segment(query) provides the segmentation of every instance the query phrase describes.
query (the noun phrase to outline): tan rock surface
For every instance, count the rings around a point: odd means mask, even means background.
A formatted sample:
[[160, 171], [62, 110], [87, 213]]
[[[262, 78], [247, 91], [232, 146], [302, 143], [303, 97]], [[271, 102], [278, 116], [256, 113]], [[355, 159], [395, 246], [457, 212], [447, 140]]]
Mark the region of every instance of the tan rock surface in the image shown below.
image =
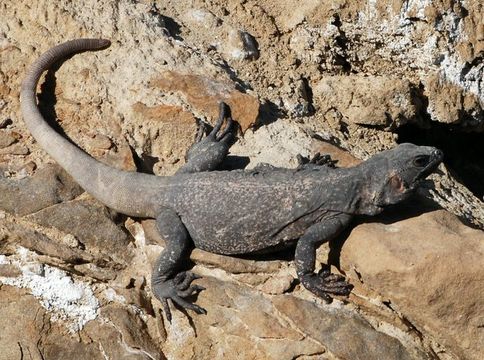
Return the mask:
[[[313, 94], [317, 110], [323, 114], [331, 110], [339, 113], [343, 122], [355, 124], [374, 126], [381, 129], [394, 129], [410, 121], [414, 120], [419, 110], [414, 98], [410, 81], [387, 77], [352, 75], [346, 76], [335, 76], [325, 77], [314, 87]], [[375, 99], [381, 100], [376, 103]]]
[[0, 191], [2, 195], [0, 199], [0, 207], [5, 210], [14, 214], [23, 215], [33, 213], [39, 210], [63, 201], [71, 200], [83, 192], [79, 185], [62, 169], [57, 165], [48, 165], [35, 173], [33, 177], [22, 177], [18, 179], [5, 177], [0, 175]]
[[484, 291], [484, 232], [464, 226], [454, 215], [442, 210], [438, 210], [416, 216], [412, 212], [399, 209], [382, 218], [383, 224], [378, 221], [360, 225], [353, 230], [343, 246], [341, 254], [341, 263], [343, 267], [358, 275], [358, 279], [367, 287], [378, 292], [392, 308], [402, 314], [416, 327], [430, 333], [439, 342], [460, 358], [480, 359], [484, 351], [484, 334], [482, 330], [484, 319], [484, 301], [482, 295]]

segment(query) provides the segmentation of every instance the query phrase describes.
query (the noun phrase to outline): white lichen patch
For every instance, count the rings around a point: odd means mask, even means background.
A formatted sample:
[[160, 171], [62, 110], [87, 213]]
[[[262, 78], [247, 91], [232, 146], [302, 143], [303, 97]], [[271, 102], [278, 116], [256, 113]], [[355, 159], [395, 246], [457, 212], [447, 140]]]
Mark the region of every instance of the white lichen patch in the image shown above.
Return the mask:
[[70, 332], [76, 332], [82, 329], [87, 322], [96, 318], [99, 303], [92, 290], [87, 284], [74, 280], [63, 271], [47, 265], [32, 262], [26, 263], [14, 260], [10, 261], [8, 258], [2, 257], [0, 261], [7, 264], [17, 265], [22, 272], [22, 275], [17, 277], [0, 277], [0, 283], [30, 290], [33, 296], [40, 300], [40, 304], [51, 313], [51, 318], [53, 321], [64, 320]]
[[112, 302], [116, 302], [122, 304], [126, 304], [126, 300], [125, 297], [118, 294], [117, 294], [115, 290], [111, 288], [108, 288], [103, 291], [103, 294], [107, 301]]
[[461, 87], [468, 92], [469, 92], [477, 96], [481, 102], [484, 102], [484, 92], [482, 88], [484, 84], [483, 78], [484, 72], [484, 64], [482, 63], [474, 67], [463, 77], [463, 71], [465, 64], [462, 63], [455, 54], [449, 55], [447, 54], [443, 59], [440, 65], [442, 76], [442, 78], [452, 83]]

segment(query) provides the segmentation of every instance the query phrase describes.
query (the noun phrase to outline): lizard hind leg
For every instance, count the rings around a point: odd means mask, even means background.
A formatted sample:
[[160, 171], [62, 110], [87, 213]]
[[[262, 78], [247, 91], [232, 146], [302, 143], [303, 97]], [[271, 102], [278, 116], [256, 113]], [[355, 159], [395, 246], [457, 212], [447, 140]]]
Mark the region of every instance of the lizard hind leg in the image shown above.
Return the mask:
[[189, 309], [199, 314], [204, 314], [207, 312], [203, 308], [186, 300], [185, 298], [205, 289], [198, 285], [191, 285], [192, 281], [200, 277], [188, 271], [180, 271], [184, 262], [188, 259], [191, 242], [187, 231], [180, 218], [173, 210], [165, 208], [161, 211], [156, 220], [158, 229], [161, 236], [165, 239], [166, 245], [156, 261], [153, 271], [151, 281], [152, 292], [161, 302], [168, 321], [171, 321], [172, 316], [168, 303], [168, 299], [175, 303], [183, 308]]

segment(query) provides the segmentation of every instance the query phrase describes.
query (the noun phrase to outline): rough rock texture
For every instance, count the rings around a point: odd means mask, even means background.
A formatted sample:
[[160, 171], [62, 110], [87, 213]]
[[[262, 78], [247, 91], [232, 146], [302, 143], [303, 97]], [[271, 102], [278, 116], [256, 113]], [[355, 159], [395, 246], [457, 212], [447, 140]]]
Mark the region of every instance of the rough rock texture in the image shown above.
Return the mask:
[[[323, 78], [313, 90], [313, 94], [318, 104], [321, 113], [331, 111], [339, 115], [342, 121], [353, 124], [366, 125], [371, 125], [381, 129], [394, 129], [416, 118], [419, 110], [419, 105], [413, 95], [413, 90], [410, 81], [396, 78], [375, 76], [348, 75], [344, 76], [331, 76]], [[375, 103], [375, 97], [381, 100]]]
[[14, 214], [21, 215], [31, 214], [37, 211], [61, 202], [70, 200], [81, 194], [83, 191], [67, 173], [57, 165], [47, 165], [30, 177], [21, 169], [18, 178], [10, 178], [0, 173], [0, 192], [2, 196], [0, 199], [0, 208]]
[[[126, 170], [171, 175], [184, 163], [184, 155], [201, 123], [214, 124], [218, 100], [228, 101], [244, 135], [234, 145], [226, 168], [267, 164], [296, 167], [296, 154], [330, 153], [340, 166], [352, 166], [376, 152], [396, 145], [405, 126], [458, 133], [462, 131], [484, 133], [483, 91], [484, 11], [480, 1], [373, 1], [259, 0], [127, 1], [0, 1], [0, 194], [0, 359], [205, 359], [481, 359], [483, 352], [483, 232], [460, 223], [453, 215], [422, 200], [412, 202], [376, 219], [364, 219], [335, 243], [318, 250], [318, 259], [325, 263], [327, 256], [356, 286], [349, 300], [337, 299], [328, 306], [299, 286], [289, 251], [269, 257], [230, 258], [196, 250], [191, 254], [195, 272], [205, 277], [196, 281], [207, 288], [195, 300], [209, 311], [205, 317], [177, 311], [171, 324], [166, 322], [149, 288], [150, 269], [163, 244], [151, 220], [131, 219], [114, 213], [91, 198], [38, 147], [24, 127], [19, 109], [19, 87], [27, 66], [41, 53], [57, 43], [76, 37], [106, 37], [114, 42], [108, 50], [74, 56], [46, 75], [38, 93], [42, 113], [74, 142], [101, 161]], [[460, 182], [459, 169], [443, 167], [419, 192], [477, 227], [484, 228], [484, 204]], [[463, 142], [460, 146], [482, 149], [482, 145]]]
[[[435, 340], [446, 346], [460, 358], [480, 358], [484, 349], [484, 333], [481, 328], [484, 321], [484, 299], [476, 294], [484, 293], [484, 232], [464, 226], [454, 216], [443, 210], [439, 210], [420, 215], [400, 210], [386, 215], [384, 223], [374, 222], [361, 225], [354, 229], [344, 244], [341, 255], [342, 266], [359, 275], [357, 279], [371, 289], [376, 289], [394, 310], [404, 314], [409, 322], [432, 333]], [[372, 250], [364, 253], [361, 248], [367, 248]]]

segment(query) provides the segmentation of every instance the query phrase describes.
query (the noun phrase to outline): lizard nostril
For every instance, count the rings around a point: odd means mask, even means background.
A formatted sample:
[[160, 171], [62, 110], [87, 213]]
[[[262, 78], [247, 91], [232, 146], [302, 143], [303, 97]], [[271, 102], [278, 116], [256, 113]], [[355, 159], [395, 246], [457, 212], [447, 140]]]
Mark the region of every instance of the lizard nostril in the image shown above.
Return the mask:
[[432, 157], [437, 160], [442, 161], [444, 156], [443, 152], [439, 149], [434, 149], [432, 153]]

